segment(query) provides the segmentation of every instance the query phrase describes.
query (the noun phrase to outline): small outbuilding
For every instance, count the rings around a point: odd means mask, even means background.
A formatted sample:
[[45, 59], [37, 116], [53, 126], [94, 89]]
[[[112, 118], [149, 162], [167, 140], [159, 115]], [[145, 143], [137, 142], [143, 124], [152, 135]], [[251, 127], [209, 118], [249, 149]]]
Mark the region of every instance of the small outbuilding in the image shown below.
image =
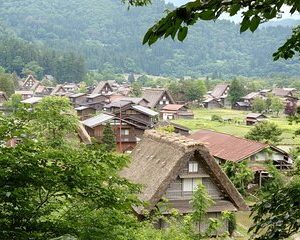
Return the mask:
[[267, 116], [261, 113], [249, 113], [248, 115], [247, 113], [246, 120], [246, 125], [253, 125], [257, 123], [258, 122], [263, 121], [267, 119]]

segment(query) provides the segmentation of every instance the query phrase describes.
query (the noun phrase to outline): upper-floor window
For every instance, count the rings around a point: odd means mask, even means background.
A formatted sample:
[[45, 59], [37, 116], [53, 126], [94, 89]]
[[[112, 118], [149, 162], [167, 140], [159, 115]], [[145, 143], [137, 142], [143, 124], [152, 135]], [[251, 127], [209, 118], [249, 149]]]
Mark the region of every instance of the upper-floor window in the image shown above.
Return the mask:
[[121, 135], [129, 135], [129, 129], [121, 129]]
[[198, 171], [198, 162], [189, 162], [188, 167], [188, 172], [191, 173], [197, 173]]
[[182, 180], [182, 191], [187, 192], [193, 192], [197, 190], [198, 189], [198, 185], [203, 182], [201, 178], [186, 178]]
[[166, 96], [163, 96], [163, 100], [166, 100]]

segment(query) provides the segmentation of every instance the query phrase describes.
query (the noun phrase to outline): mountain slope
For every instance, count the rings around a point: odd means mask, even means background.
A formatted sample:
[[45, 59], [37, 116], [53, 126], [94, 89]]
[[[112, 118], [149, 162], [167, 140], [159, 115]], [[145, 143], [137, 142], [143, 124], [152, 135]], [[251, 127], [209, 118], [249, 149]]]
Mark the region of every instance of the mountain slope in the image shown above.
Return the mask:
[[143, 36], [148, 28], [163, 15], [166, 6], [164, 2], [159, 0], [155, 1], [152, 6], [140, 8], [132, 8], [128, 11], [126, 6], [121, 4], [119, 0], [45, 0], [41, 1], [27, 0], [8, 0], [0, 3], [0, 15], [3, 22], [11, 28], [21, 37], [27, 40], [40, 43], [52, 48], [64, 51], [72, 51], [84, 55], [89, 69], [101, 69], [113, 66], [117, 72], [144, 72], [157, 75], [161, 74], [181, 76], [188, 75], [206, 75], [210, 74], [259, 76], [264, 75], [277, 74], [300, 75], [300, 64], [296, 61], [284, 61], [273, 63], [272, 54], [292, 31], [289, 27], [278, 26], [259, 29], [255, 34], [249, 33], [239, 35], [239, 26], [231, 22], [223, 20], [215, 22], [201, 22], [192, 27], [188, 37], [184, 43], [174, 42], [168, 39], [159, 42], [150, 48], [141, 44]]

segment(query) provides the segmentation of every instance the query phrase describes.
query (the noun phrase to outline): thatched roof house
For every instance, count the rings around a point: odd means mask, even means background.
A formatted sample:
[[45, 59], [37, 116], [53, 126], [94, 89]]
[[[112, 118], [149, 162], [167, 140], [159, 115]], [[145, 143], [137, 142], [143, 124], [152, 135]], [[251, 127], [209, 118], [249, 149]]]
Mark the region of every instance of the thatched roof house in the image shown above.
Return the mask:
[[[123, 170], [120, 174], [124, 177], [135, 183], [143, 185], [142, 191], [139, 197], [142, 201], [148, 202], [150, 209], [156, 206], [163, 197], [168, 199], [168, 205], [172, 208], [176, 208], [182, 213], [188, 213], [193, 211], [190, 202], [193, 193], [200, 182], [207, 188], [209, 194], [216, 203], [207, 211], [212, 213], [219, 214], [223, 211], [228, 211], [247, 210], [248, 208], [242, 197], [203, 144], [195, 142], [183, 136], [165, 134], [153, 130], [145, 131], [143, 138], [132, 152], [132, 161], [129, 167]], [[137, 214], [142, 214], [141, 208], [136, 208]]]
[[153, 109], [155, 108], [160, 109], [166, 105], [171, 104], [175, 104], [175, 102], [173, 98], [170, 93], [166, 89], [160, 88], [156, 89], [152, 88], [148, 89], [144, 89], [143, 91], [142, 98], [146, 99], [149, 103], [148, 106]]

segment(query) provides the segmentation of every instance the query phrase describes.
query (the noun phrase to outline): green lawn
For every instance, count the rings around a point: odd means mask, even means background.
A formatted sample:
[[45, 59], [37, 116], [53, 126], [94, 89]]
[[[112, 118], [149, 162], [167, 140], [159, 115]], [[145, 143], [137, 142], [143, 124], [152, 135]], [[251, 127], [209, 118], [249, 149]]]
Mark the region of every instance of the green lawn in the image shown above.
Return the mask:
[[[182, 125], [191, 129], [192, 132], [201, 129], [208, 129], [235, 135], [240, 137], [244, 137], [247, 132], [251, 129], [251, 126], [245, 126], [245, 117], [249, 112], [240, 111], [228, 109], [200, 109], [193, 109], [195, 117], [194, 119], [185, 119], [175, 120], [174, 122]], [[295, 124], [290, 125], [284, 114], [276, 118], [270, 115], [268, 116], [268, 120], [277, 124], [283, 131], [282, 140], [280, 145], [287, 145], [289, 146], [300, 145], [300, 137], [294, 138], [294, 131], [298, 128], [300, 128], [300, 124], [299, 126]], [[231, 119], [231, 122], [219, 122], [211, 121], [211, 117], [213, 114], [220, 116], [224, 119]]]

